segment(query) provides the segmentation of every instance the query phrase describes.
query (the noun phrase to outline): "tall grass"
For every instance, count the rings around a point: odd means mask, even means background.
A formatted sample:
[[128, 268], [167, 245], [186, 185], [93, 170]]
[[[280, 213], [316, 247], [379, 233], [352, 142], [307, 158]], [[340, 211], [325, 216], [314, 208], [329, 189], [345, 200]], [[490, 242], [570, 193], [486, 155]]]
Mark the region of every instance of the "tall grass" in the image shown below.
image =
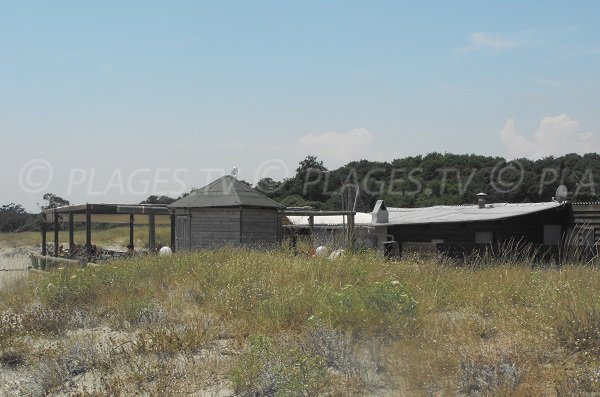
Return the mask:
[[350, 257], [343, 261], [300, 258], [284, 253], [271, 251], [263, 252], [230, 249], [167, 257], [152, 256], [83, 269], [63, 269], [43, 277], [43, 288], [37, 287], [33, 292], [41, 302], [51, 308], [64, 310], [76, 308], [95, 311], [100, 315], [112, 316], [116, 313], [143, 307], [142, 303], [161, 302], [168, 305], [173, 309], [206, 311], [220, 317], [240, 334], [256, 331], [271, 333], [304, 327], [308, 321], [319, 320], [337, 328], [360, 329], [373, 333], [400, 332], [414, 322], [416, 304], [404, 284], [386, 275], [382, 265], [390, 265], [367, 255]]
[[[600, 392], [593, 379], [600, 356], [600, 269], [594, 266], [532, 267], [530, 262], [503, 261], [491, 265], [461, 266], [416, 256], [390, 262], [373, 253], [350, 254], [339, 260], [308, 257], [287, 252], [223, 249], [165, 257], [145, 256], [82, 269], [63, 269], [29, 277], [29, 281], [0, 292], [0, 313], [4, 313], [0, 335], [0, 356], [11, 365], [33, 365], [35, 353], [27, 348], [32, 339], [65, 338], [83, 330], [102, 326], [119, 335], [103, 362], [115, 360], [125, 366], [120, 373], [98, 366], [105, 379], [112, 379], [102, 390], [126, 390], [128, 382], [144, 373], [125, 364], [152, 358], [176, 375], [179, 359], [203, 374], [202, 383], [221, 382], [240, 395], [270, 394], [293, 395], [331, 394], [336, 395], [369, 394], [381, 388], [407, 395], [559, 395], [577, 384], [591, 392]], [[194, 357], [216, 348], [224, 352], [219, 371], [207, 376]], [[141, 388], [159, 387], [140, 380]]]

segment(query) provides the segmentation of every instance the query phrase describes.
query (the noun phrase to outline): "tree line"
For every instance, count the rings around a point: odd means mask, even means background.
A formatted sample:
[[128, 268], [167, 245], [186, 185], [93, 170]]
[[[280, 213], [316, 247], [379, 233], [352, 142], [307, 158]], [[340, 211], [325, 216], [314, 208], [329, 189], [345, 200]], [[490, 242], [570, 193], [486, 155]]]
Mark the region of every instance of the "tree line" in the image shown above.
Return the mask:
[[547, 157], [539, 160], [519, 159], [508, 161], [504, 158], [471, 154], [459, 155], [448, 153], [431, 153], [423, 156], [406, 157], [389, 162], [355, 161], [333, 170], [328, 170], [316, 156], [309, 156], [301, 161], [293, 177], [280, 181], [265, 177], [257, 183], [257, 189], [273, 199], [287, 206], [309, 206], [320, 209], [328, 210], [353, 207], [358, 211], [371, 212], [376, 201], [382, 198], [389, 207], [421, 207], [438, 205], [476, 204], [478, 193], [487, 193], [489, 201], [518, 203], [551, 201], [558, 186], [562, 184], [566, 185], [573, 201], [594, 201], [598, 199], [600, 171], [600, 155], [593, 153], [583, 155], [573, 154], [557, 157]]
[[[434, 153], [397, 159], [390, 162], [377, 162], [365, 160], [354, 161], [331, 171], [315, 156], [308, 156], [299, 163], [294, 175], [281, 181], [267, 177], [260, 180], [255, 187], [260, 192], [288, 207], [309, 207], [326, 210], [353, 209], [366, 212], [371, 211], [376, 201], [383, 198], [389, 207], [421, 207], [437, 205], [475, 204], [479, 192], [487, 193], [490, 202], [544, 202], [552, 199], [558, 186], [562, 184], [566, 185], [574, 201], [597, 201], [600, 185], [595, 180], [600, 177], [600, 155], [592, 153], [582, 155], [570, 154], [558, 157], [548, 157], [538, 160], [520, 159], [509, 161], [501, 157], [486, 156], [471, 154]], [[28, 213], [21, 205], [11, 203], [0, 207], [0, 232], [10, 232], [39, 230], [40, 224], [39, 214]], [[45, 208], [55, 208], [70, 203], [55, 194], [48, 193], [43, 196]], [[175, 198], [152, 195], [140, 204], [170, 204]]]

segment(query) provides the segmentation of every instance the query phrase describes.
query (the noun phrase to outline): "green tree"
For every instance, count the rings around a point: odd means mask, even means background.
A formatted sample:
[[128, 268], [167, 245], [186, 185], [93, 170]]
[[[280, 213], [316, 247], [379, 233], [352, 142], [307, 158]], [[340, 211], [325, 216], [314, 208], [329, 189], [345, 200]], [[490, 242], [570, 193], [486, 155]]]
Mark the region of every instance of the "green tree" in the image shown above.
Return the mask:
[[69, 201], [62, 198], [52, 193], [47, 193], [43, 195], [43, 200], [46, 201], [46, 205], [43, 207], [47, 209], [52, 209], [64, 206], [68, 206], [70, 203]]
[[142, 204], [161, 204], [166, 205], [170, 204], [175, 201], [175, 199], [165, 195], [158, 196], [156, 195], [152, 195], [143, 201], [139, 203]]

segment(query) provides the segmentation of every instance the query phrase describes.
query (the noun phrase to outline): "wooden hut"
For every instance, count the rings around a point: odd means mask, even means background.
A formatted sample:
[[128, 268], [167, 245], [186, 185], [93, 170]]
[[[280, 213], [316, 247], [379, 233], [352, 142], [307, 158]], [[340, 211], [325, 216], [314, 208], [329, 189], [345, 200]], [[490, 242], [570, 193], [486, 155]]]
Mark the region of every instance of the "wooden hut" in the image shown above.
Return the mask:
[[238, 180], [232, 176], [228, 175], [218, 179], [206, 186], [176, 201], [168, 206], [175, 212], [175, 246], [177, 251], [186, 251], [230, 245], [234, 246], [247, 245], [258, 247], [274, 246], [279, 240], [281, 219], [280, 210], [285, 207], [253, 189], [245, 183]]
[[395, 240], [403, 242], [431, 242], [439, 244], [488, 244], [505, 243], [510, 241], [555, 246], [559, 244], [562, 234], [565, 230], [565, 220], [566, 210], [565, 205], [557, 202], [544, 202], [542, 203], [494, 203], [483, 206], [475, 205], [444, 205], [420, 208], [387, 208], [387, 222], [380, 223], [387, 226], [387, 233], [394, 236]]
[[421, 251], [441, 252], [451, 256], [460, 258], [478, 253], [483, 255], [487, 252], [518, 252], [527, 257], [534, 256], [541, 261], [551, 261], [557, 259], [562, 236], [565, 230], [566, 209], [565, 204], [553, 201], [540, 203], [495, 203], [487, 204], [481, 202], [474, 205], [444, 205], [420, 208], [378, 208], [385, 214], [373, 213], [377, 225], [387, 227], [387, 234], [400, 243], [403, 250], [408, 251], [414, 250]]

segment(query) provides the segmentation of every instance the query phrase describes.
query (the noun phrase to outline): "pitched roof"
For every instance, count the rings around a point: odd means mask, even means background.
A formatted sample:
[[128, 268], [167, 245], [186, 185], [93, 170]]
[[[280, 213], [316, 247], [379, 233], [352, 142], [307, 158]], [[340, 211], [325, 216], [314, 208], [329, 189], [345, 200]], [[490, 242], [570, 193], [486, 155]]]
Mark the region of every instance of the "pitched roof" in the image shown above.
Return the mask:
[[284, 206], [278, 203], [253, 189], [245, 183], [238, 180], [232, 176], [226, 175], [178, 200], [168, 206], [172, 208], [192, 208], [215, 207], [249, 206], [256, 207], [283, 208]]
[[394, 208], [388, 207], [389, 216], [387, 225], [428, 224], [482, 221], [487, 221], [496, 220], [525, 215], [555, 208], [562, 208], [563, 204], [556, 202], [543, 202], [541, 203], [497, 203], [485, 205], [485, 208], [480, 208], [476, 205], [435, 206], [420, 208]]

